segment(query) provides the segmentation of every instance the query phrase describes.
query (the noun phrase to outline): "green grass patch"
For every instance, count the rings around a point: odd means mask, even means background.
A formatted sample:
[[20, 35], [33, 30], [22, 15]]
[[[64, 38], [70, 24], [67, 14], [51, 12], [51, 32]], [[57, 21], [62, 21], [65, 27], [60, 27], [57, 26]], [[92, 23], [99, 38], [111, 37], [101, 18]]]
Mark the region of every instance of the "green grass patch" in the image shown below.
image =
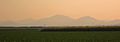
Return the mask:
[[120, 31], [100, 31], [94, 32], [96, 31], [88, 31], [74, 32], [43, 32], [32, 30], [34, 31], [31, 30], [29, 31], [0, 31], [0, 42], [120, 42]]

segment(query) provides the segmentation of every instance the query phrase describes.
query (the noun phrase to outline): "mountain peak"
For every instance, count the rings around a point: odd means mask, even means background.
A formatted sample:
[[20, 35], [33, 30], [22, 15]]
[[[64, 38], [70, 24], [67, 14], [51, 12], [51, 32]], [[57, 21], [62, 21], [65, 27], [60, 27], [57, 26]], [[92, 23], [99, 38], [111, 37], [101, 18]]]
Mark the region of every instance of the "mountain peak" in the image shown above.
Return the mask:
[[81, 17], [80, 20], [97, 20], [95, 18], [88, 16], [83, 16], [85, 17]]
[[55, 15], [53, 16], [51, 17], [66, 17], [68, 16], [60, 15]]
[[59, 15], [55, 15], [47, 18], [52, 19], [73, 19], [69, 17], [68, 16], [60, 15]]

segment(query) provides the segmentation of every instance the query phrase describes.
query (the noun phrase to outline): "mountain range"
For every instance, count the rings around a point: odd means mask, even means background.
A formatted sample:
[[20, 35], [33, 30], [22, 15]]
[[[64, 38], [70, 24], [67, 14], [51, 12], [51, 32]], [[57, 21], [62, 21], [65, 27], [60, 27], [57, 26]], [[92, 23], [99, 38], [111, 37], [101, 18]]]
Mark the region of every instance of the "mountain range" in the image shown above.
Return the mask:
[[49, 17], [42, 19], [37, 20], [31, 19], [25, 20], [17, 22], [10, 21], [2, 22], [1, 21], [0, 26], [120, 26], [120, 20], [114, 20], [108, 21], [98, 20], [92, 17], [88, 16], [82, 17], [78, 19], [73, 19], [67, 16], [60, 15], [56, 15], [54, 16]]

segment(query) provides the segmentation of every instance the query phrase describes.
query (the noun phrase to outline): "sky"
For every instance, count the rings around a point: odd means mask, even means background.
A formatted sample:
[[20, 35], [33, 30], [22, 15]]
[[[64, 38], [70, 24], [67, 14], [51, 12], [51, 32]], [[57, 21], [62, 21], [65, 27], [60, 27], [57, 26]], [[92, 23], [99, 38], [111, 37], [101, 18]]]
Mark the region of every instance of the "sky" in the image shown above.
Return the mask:
[[51, 16], [58, 15], [63, 15], [68, 16], [72, 18], [77, 19], [81, 17], [88, 16], [90, 16], [100, 20], [109, 20], [120, 19], [120, 0], [0, 0], [0, 21], [6, 21], [10, 20], [15, 21], [27, 19], [39, 19]]

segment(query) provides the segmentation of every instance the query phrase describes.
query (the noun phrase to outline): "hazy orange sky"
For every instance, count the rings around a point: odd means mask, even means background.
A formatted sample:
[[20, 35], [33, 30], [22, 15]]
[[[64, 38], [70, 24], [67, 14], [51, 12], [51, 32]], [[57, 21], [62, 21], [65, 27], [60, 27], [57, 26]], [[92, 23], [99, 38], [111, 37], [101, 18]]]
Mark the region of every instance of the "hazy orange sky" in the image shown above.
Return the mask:
[[84, 16], [89, 16], [102, 20], [109, 20], [120, 19], [120, 0], [0, 0], [0, 21], [9, 20], [16, 20], [31, 19], [37, 19], [44, 18], [49, 16], [58, 15], [62, 15], [69, 16], [76, 19]]

